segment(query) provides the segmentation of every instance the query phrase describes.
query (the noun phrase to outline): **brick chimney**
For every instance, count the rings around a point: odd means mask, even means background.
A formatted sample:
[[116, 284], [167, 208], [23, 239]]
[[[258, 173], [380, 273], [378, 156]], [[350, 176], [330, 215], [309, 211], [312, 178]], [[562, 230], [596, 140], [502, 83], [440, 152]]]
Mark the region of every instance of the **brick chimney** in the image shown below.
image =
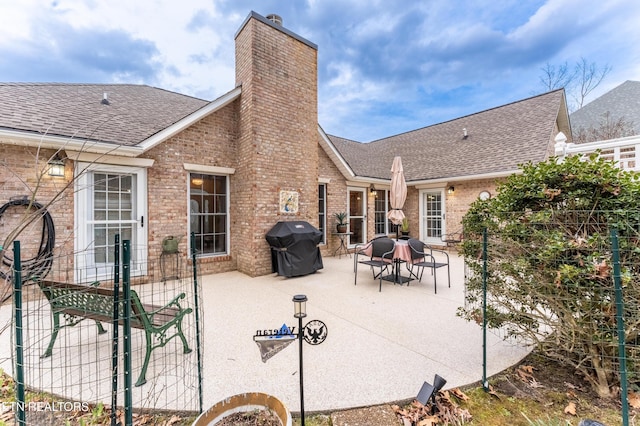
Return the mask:
[[[271, 274], [271, 256], [265, 235], [277, 221], [304, 220], [318, 227], [318, 179], [317, 46], [288, 30], [278, 23], [251, 12], [236, 34], [236, 84], [243, 86], [240, 101], [240, 135], [238, 149], [238, 165], [235, 176], [234, 199], [236, 203], [233, 234], [238, 270], [251, 276]], [[280, 195], [283, 190], [298, 195], [298, 213], [284, 213], [280, 211]]]

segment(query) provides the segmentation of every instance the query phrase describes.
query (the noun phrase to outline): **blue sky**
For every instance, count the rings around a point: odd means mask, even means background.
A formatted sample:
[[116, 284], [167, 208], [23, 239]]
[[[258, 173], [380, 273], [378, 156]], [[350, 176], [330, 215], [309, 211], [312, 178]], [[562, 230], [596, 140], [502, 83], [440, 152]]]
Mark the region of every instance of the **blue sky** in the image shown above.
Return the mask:
[[576, 63], [581, 58], [613, 69], [587, 102], [627, 80], [640, 80], [640, 2], [636, 0], [281, 0], [19, 0], [0, 0], [0, 82], [143, 83], [212, 101], [234, 87], [234, 35], [251, 10], [263, 15], [275, 13], [281, 16], [285, 27], [318, 45], [319, 123], [327, 133], [365, 142], [434, 124], [522, 99], [544, 91], [539, 80], [545, 64]]

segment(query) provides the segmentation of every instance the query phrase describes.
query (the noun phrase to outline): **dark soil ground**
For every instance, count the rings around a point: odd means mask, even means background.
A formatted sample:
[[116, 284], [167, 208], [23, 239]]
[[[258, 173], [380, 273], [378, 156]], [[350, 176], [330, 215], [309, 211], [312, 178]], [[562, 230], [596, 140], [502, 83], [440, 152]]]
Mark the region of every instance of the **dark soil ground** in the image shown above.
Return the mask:
[[[420, 404], [415, 402], [397, 406], [386, 405], [332, 414], [333, 423], [327, 423], [326, 426], [391, 426], [398, 425], [409, 426], [418, 425], [432, 426], [444, 424], [443, 418], [447, 418], [451, 424], [491, 426], [577, 426], [581, 420], [588, 419], [595, 420], [607, 426], [617, 426], [622, 425], [620, 398], [614, 401], [601, 399], [597, 395], [582, 378], [574, 373], [572, 369], [562, 366], [556, 362], [532, 353], [517, 365], [489, 378], [489, 391], [485, 391], [479, 382], [460, 388], [459, 392], [451, 390], [440, 394], [438, 400], [441, 416], [434, 416]], [[640, 411], [630, 408], [629, 425], [637, 425], [636, 419]], [[389, 417], [390, 408], [396, 414], [395, 423], [390, 422]], [[451, 419], [451, 413], [457, 413], [457, 420]]]
[[[622, 426], [620, 399], [604, 400], [598, 397], [583, 380], [570, 369], [533, 353], [517, 365], [489, 378], [490, 391], [485, 391], [479, 383], [441, 393], [438, 398], [439, 416], [431, 416], [430, 407], [426, 408], [419, 403], [408, 401], [395, 405], [387, 404], [321, 414], [308, 413], [305, 426], [432, 426], [443, 424], [442, 418], [446, 418], [453, 424], [492, 426], [577, 426], [582, 419], [596, 420], [607, 426]], [[28, 413], [27, 424], [42, 425], [110, 425], [110, 411], [103, 407], [93, 407], [89, 412]], [[134, 414], [134, 425], [190, 425], [195, 418], [171, 414], [155, 415], [149, 414]], [[255, 412], [226, 420], [218, 426], [268, 426], [277, 425], [267, 412]], [[5, 375], [2, 379], [1, 401], [13, 401], [12, 381]], [[0, 418], [0, 426], [14, 424], [12, 412], [4, 412]], [[640, 425], [638, 409], [630, 408], [629, 425]], [[118, 412], [118, 417], [123, 420], [122, 413]], [[294, 419], [294, 424], [299, 424], [299, 419]]]

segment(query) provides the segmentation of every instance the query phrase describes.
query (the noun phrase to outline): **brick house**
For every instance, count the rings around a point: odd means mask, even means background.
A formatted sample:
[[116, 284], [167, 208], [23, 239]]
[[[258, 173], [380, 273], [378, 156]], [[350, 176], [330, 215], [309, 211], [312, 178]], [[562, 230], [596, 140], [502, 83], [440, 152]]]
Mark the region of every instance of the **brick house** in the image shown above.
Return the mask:
[[[496, 180], [515, 172], [519, 163], [544, 160], [553, 154], [553, 141], [558, 132], [571, 135], [563, 90], [556, 91], [428, 127], [365, 144], [326, 134], [317, 122], [317, 45], [252, 11], [236, 33], [236, 88], [210, 102], [147, 86], [122, 84], [48, 84], [14, 83], [0, 84], [0, 145], [4, 154], [0, 170], [0, 206], [19, 196], [33, 196], [48, 209], [56, 226], [56, 254], [74, 253], [74, 280], [87, 280], [108, 272], [111, 262], [106, 253], [115, 232], [132, 241], [134, 249], [132, 275], [144, 275], [146, 260], [159, 257], [162, 239], [170, 235], [180, 236], [180, 253], [189, 253], [188, 235], [194, 231], [203, 274], [237, 270], [252, 276], [271, 273], [270, 253], [264, 235], [279, 220], [306, 220], [324, 232], [323, 255], [331, 255], [338, 245], [333, 214], [339, 211], [348, 211], [352, 245], [378, 235], [395, 233], [386, 219], [391, 163], [395, 155], [401, 155], [409, 190], [405, 209], [412, 235], [432, 244], [442, 244], [442, 234], [460, 228], [460, 221], [469, 204], [483, 192], [494, 193]], [[0, 218], [0, 245], [12, 228], [17, 212]], [[49, 176], [54, 162], [63, 164], [62, 176]]]

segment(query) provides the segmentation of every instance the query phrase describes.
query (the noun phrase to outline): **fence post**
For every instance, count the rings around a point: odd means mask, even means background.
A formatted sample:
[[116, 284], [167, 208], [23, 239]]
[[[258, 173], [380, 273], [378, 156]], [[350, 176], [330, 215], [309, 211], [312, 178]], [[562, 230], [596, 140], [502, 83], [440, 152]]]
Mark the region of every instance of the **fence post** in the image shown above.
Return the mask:
[[131, 366], [131, 305], [130, 282], [130, 240], [123, 240], [123, 259], [122, 263], [124, 310], [123, 332], [124, 336], [124, 376], [125, 380], [124, 397], [125, 419], [125, 424], [129, 425], [133, 424], [132, 419], [132, 379], [131, 375], [132, 371]]
[[20, 242], [15, 240], [13, 244], [14, 256], [14, 271], [13, 275], [14, 287], [14, 292], [13, 296], [14, 300], [15, 330], [16, 342], [15, 341], [16, 359], [16, 386], [15, 390], [16, 394], [16, 424], [21, 426], [26, 424], [25, 401], [24, 374], [23, 344], [22, 306], [22, 278]]
[[114, 301], [112, 327], [112, 379], [111, 426], [117, 426], [117, 415], [116, 411], [117, 403], [118, 373], [118, 350], [119, 328], [119, 318], [120, 314], [119, 305], [119, 284], [120, 262], [120, 238], [119, 234], [116, 234], [114, 244]]
[[483, 265], [483, 271], [482, 275], [483, 285], [483, 302], [482, 306], [483, 312], [482, 316], [483, 320], [482, 331], [483, 329], [483, 341], [482, 345], [483, 349], [483, 371], [482, 384], [485, 391], [489, 391], [489, 385], [487, 379], [487, 347], [486, 343], [487, 335], [487, 263], [488, 258], [487, 253], [488, 246], [487, 241], [487, 229], [486, 226], [483, 230], [483, 247], [482, 251]]
[[197, 359], [198, 381], [199, 407], [199, 412], [203, 413], [203, 403], [202, 380], [202, 366], [201, 355], [200, 332], [199, 309], [198, 280], [196, 259], [197, 260], [196, 254], [195, 233], [191, 232], [191, 250], [193, 274], [194, 288], [195, 310], [196, 332]]
[[617, 229], [613, 228], [610, 233], [613, 258], [613, 275], [615, 291], [616, 311], [617, 328], [620, 376], [622, 413], [623, 426], [629, 426], [628, 399], [626, 359], [626, 342], [624, 326], [624, 311], [622, 287], [621, 281], [620, 260], [618, 234]]

